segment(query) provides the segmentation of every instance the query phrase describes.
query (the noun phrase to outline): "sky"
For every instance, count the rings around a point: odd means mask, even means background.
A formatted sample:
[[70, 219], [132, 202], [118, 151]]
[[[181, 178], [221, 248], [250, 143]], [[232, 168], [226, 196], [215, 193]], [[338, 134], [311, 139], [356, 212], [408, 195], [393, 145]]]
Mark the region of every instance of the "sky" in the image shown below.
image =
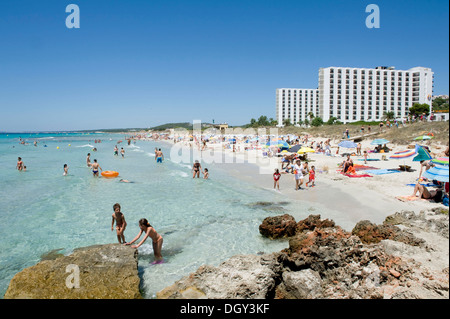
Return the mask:
[[[395, 66], [399, 71], [419, 66], [432, 68], [435, 78], [434, 95], [449, 94], [449, 4], [447, 0], [382, 0], [319, 0], [311, 1], [289, 0], [80, 0], [1, 0], [0, 5], [0, 132], [91, 130], [114, 128], [145, 128], [167, 123], [200, 121], [243, 125], [262, 115], [275, 118], [276, 88], [318, 88], [318, 68], [331, 66], [358, 67]], [[380, 12], [380, 28], [366, 28], [366, 7], [369, 3], [378, 5]], [[80, 11], [80, 27], [68, 29], [66, 25], [68, 4], [77, 4]]]

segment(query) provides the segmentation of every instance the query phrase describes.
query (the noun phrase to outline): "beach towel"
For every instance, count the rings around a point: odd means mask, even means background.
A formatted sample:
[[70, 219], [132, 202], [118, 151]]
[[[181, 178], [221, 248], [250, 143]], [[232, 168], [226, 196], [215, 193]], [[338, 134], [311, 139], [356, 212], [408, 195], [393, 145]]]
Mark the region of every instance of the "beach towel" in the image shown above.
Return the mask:
[[423, 199], [416, 196], [414, 196], [408, 195], [410, 196], [405, 195], [403, 196], [396, 196], [396, 200], [397, 199], [403, 202], [414, 201], [420, 200], [424, 201], [428, 201], [427, 199]]
[[378, 170], [378, 168], [370, 166], [367, 166], [359, 164], [354, 164], [354, 168], [356, 171], [363, 170]]
[[368, 177], [372, 177], [371, 175], [365, 174], [346, 174], [348, 173], [344, 174], [343, 175], [353, 178]]
[[[420, 183], [420, 185], [428, 187], [437, 187], [440, 185], [436, 185], [431, 183], [425, 183], [427, 184], [423, 183]], [[408, 186], [413, 186], [413, 187], [417, 184], [410, 183], [412, 184], [405, 184]]]
[[365, 170], [365, 173], [376, 175], [381, 175], [386, 174], [397, 173], [401, 172], [399, 170], [383, 169], [379, 169], [375, 170]]
[[[367, 161], [380, 161], [380, 159], [367, 159]], [[364, 161], [364, 159], [358, 159], [358, 161]]]

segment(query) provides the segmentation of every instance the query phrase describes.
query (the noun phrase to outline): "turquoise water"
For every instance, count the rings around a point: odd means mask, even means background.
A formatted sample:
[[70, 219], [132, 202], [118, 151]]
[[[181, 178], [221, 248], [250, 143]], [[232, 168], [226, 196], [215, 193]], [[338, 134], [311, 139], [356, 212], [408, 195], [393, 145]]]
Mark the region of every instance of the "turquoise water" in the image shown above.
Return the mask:
[[[42, 255], [59, 248], [65, 255], [78, 247], [117, 242], [115, 231], [111, 231], [111, 217], [114, 203], [120, 203], [128, 225], [125, 234], [126, 240], [132, 240], [139, 231], [138, 222], [139, 218], [146, 218], [164, 238], [162, 253], [167, 262], [159, 265], [149, 265], [154, 260], [151, 242], [147, 242], [139, 248], [139, 270], [142, 280], [142, 288], [146, 298], [153, 298], [155, 293], [205, 264], [216, 265], [234, 255], [278, 251], [288, 246], [287, 241], [272, 241], [260, 236], [258, 228], [263, 219], [271, 214], [254, 203], [261, 201], [283, 201], [279, 194], [234, 179], [225, 171], [214, 164], [208, 164], [210, 180], [192, 179], [190, 163], [175, 163], [170, 160], [170, 145], [158, 142], [140, 141], [130, 145], [125, 143], [117, 144], [118, 140], [125, 140], [122, 134], [85, 134], [67, 133], [23, 134], [0, 134], [0, 283], [0, 296], [4, 295], [11, 279], [16, 273], [39, 262]], [[120, 173], [117, 179], [94, 178], [86, 163], [86, 154], [91, 152], [91, 161], [96, 158], [103, 170], [114, 170]], [[156, 164], [154, 158], [154, 147], [162, 148], [166, 158], [163, 164]], [[27, 172], [20, 172], [15, 169], [18, 155], [27, 167]], [[115, 144], [125, 149], [125, 158], [112, 155]], [[69, 176], [63, 176], [63, 164], [69, 165]], [[27, 140], [29, 145], [20, 145], [18, 141], [19, 136]], [[120, 177], [129, 180], [134, 183], [120, 183]], [[94, 143], [94, 139], [101, 139], [103, 143]], [[33, 140], [38, 141], [38, 147], [33, 146]], [[97, 148], [97, 152], [92, 151], [93, 146]]]

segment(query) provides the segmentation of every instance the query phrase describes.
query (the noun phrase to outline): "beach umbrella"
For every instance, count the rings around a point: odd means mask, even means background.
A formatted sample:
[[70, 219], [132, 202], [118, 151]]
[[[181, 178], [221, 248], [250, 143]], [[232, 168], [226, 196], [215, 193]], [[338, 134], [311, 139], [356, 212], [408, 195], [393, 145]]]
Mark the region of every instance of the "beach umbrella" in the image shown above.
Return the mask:
[[307, 147], [301, 147], [297, 152], [298, 154], [302, 154], [311, 152], [315, 152], [314, 149]]
[[433, 159], [431, 162], [435, 164], [443, 165], [447, 165], [448, 167], [449, 163], [449, 157], [441, 157], [439, 158]]
[[277, 147], [283, 149], [289, 149], [289, 144], [286, 142], [282, 140], [273, 140], [269, 142], [264, 146], [269, 147]]
[[416, 145], [416, 149], [415, 150], [417, 154], [413, 159], [413, 161], [432, 160], [432, 156], [430, 154], [424, 147]]
[[435, 166], [426, 171], [421, 175], [424, 177], [430, 180], [436, 180], [442, 182], [449, 182], [449, 166], [439, 165], [435, 165]]
[[421, 135], [423, 136], [419, 136], [415, 138], [413, 139], [415, 140], [429, 140], [433, 138], [432, 136], [426, 135]]
[[405, 159], [409, 157], [413, 156], [417, 154], [415, 150], [404, 150], [406, 151], [402, 151], [396, 152], [391, 156], [388, 158], [393, 159]]
[[299, 145], [294, 145], [289, 148], [289, 151], [295, 153], [300, 149], [302, 148], [302, 145], [298, 144]]
[[405, 159], [413, 156], [417, 154], [415, 149], [413, 150], [408, 150], [397, 152], [396, 152], [391, 156], [388, 158], [393, 159], [403, 159], [403, 162], [405, 170], [406, 171]]
[[389, 141], [385, 139], [376, 139], [372, 141], [371, 144], [372, 145], [381, 145], [389, 143], [391, 141]]
[[357, 146], [357, 144], [353, 142], [346, 140], [347, 141], [343, 141], [338, 144], [339, 147], [348, 148], [356, 148]]

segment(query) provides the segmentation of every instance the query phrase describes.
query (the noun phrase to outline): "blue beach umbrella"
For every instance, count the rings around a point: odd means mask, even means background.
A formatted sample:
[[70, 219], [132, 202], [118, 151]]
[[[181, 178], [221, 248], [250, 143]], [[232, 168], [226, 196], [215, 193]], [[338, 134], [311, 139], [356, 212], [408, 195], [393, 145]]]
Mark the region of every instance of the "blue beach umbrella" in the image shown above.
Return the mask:
[[289, 149], [289, 144], [286, 142], [282, 140], [272, 140], [266, 144], [266, 147], [277, 147], [283, 149]]
[[430, 180], [436, 180], [442, 182], [449, 182], [449, 166], [439, 165], [435, 165], [435, 166], [426, 171], [422, 174], [422, 176]]
[[391, 142], [386, 139], [376, 139], [372, 141], [371, 144], [372, 145], [381, 145], [389, 143], [389, 142]]
[[339, 147], [346, 148], [356, 148], [357, 146], [357, 144], [353, 142], [346, 140], [347, 141], [343, 141], [338, 144]]

